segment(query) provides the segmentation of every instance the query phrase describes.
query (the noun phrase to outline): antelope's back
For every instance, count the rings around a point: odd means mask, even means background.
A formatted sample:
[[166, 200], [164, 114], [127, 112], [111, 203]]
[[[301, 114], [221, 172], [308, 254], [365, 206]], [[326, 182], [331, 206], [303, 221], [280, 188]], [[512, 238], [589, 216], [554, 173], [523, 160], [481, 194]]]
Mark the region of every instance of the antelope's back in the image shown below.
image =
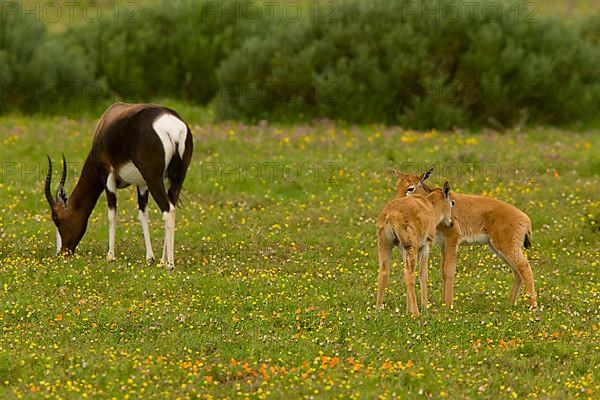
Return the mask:
[[426, 227], [429, 214], [432, 212], [432, 207], [428, 200], [422, 196], [418, 195], [408, 196], [410, 197], [397, 198], [387, 203], [383, 210], [380, 214], [377, 221], [377, 226], [382, 226], [388, 223], [394, 223], [397, 227], [412, 225], [420, 229]]

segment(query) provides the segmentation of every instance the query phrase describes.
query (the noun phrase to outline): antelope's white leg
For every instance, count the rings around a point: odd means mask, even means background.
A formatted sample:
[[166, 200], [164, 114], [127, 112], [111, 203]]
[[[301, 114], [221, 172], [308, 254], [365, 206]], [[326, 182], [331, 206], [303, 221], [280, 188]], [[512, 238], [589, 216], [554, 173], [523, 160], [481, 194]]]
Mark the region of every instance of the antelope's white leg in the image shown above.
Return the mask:
[[110, 173], [107, 179], [106, 187], [106, 191], [108, 203], [108, 211], [109, 233], [109, 247], [107, 255], [107, 261], [115, 261], [115, 246], [116, 224], [116, 177], [114, 173]]
[[[162, 255], [161, 260], [162, 263], [166, 263], [167, 255], [167, 236], [165, 231], [165, 233], [163, 245], [163, 251]], [[165, 219], [164, 216], [165, 212], [163, 215], [163, 220]]]
[[[146, 260], [151, 261], [155, 259], [153, 251], [150, 237], [149, 226], [149, 219], [148, 217], [147, 204], [142, 211], [142, 209], [139, 210], [138, 216], [143, 232], [145, 244], [146, 254]], [[143, 195], [147, 192], [147, 188], [143, 187], [138, 187], [140, 194]]]
[[153, 251], [150, 237], [149, 226], [149, 221], [147, 209], [143, 211], [139, 210], [138, 217], [143, 231], [145, 244], [146, 254], [146, 260], [149, 261], [154, 260], [155, 258]]
[[163, 261], [166, 256], [166, 263], [167, 269], [172, 270], [174, 267], [174, 242], [175, 220], [175, 207], [170, 203], [170, 210], [163, 213], [163, 218], [165, 222], [165, 246], [163, 256]]
[[115, 245], [116, 223], [116, 209], [108, 208], [109, 231], [109, 247], [107, 257], [107, 261], [115, 261]]

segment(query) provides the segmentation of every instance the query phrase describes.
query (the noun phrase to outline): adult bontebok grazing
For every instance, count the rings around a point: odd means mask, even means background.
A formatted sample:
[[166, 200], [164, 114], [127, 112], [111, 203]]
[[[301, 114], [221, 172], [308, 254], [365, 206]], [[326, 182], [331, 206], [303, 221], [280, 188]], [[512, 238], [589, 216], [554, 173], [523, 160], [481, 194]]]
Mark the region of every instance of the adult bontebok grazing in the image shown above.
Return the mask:
[[392, 251], [395, 246], [399, 246], [402, 252], [404, 263], [404, 279], [407, 291], [407, 313], [419, 315], [415, 292], [415, 279], [414, 274], [417, 258], [420, 263], [419, 278], [421, 293], [421, 305], [425, 310], [428, 306], [427, 283], [428, 278], [427, 267], [429, 251], [438, 225], [452, 226], [453, 222], [451, 211], [453, 206], [453, 201], [450, 197], [450, 187], [447, 181], [443, 188], [434, 190], [425, 196], [418, 195], [395, 199], [387, 204], [377, 219], [377, 239], [379, 260], [377, 307], [382, 307], [385, 288], [387, 283], [391, 262]]
[[[116, 190], [131, 185], [137, 185], [139, 216], [145, 241], [147, 261], [154, 259], [149, 233], [147, 207], [149, 192], [162, 211], [165, 224], [165, 235], [162, 260], [170, 270], [174, 265], [174, 247], [175, 209], [192, 155], [193, 146], [192, 135], [188, 126], [175, 111], [161, 106], [149, 104], [128, 104], [118, 103], [111, 106], [100, 119], [94, 135], [92, 148], [85, 161], [78, 182], [69, 198], [63, 186], [66, 179], [66, 162], [63, 155], [63, 171], [56, 198], [51, 197], [51, 186], [52, 163], [48, 156], [49, 168], [45, 183], [45, 194], [52, 211], [52, 218], [57, 228], [57, 252], [74, 252], [86, 230], [88, 219], [102, 191], [106, 192], [108, 203], [109, 235], [109, 248], [107, 257], [109, 261], [115, 260]], [[169, 183], [168, 192], [165, 186], [165, 180]]]
[[[489, 248], [510, 266], [514, 275], [514, 282], [509, 298], [510, 304], [515, 305], [523, 281], [529, 295], [530, 307], [536, 307], [536, 297], [532, 270], [526, 257], [523, 253], [521, 247], [530, 248], [532, 236], [531, 220], [526, 214], [517, 208], [503, 201], [481, 196], [462, 194], [454, 192], [453, 197], [456, 202], [456, 206], [453, 210], [454, 227], [439, 226], [436, 235], [436, 241], [442, 248], [442, 259], [441, 266], [443, 283], [442, 290], [443, 299], [446, 306], [452, 306], [453, 298], [453, 281], [455, 277], [458, 247], [462, 244], [488, 244]], [[430, 176], [433, 168], [431, 168], [422, 175], [395, 172], [397, 177], [396, 192], [397, 199], [412, 194], [426, 195], [432, 191], [424, 182]]]

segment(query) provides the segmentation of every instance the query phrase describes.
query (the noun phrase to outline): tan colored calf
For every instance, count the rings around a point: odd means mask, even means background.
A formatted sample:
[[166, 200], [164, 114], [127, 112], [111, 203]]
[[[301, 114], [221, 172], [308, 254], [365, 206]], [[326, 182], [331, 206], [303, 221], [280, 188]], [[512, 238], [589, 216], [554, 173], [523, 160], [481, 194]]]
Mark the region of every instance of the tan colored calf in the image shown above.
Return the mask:
[[[515, 304], [523, 282], [529, 295], [530, 307], [536, 308], [536, 298], [534, 280], [531, 267], [526, 257], [523, 253], [521, 247], [530, 248], [532, 235], [531, 222], [529, 217], [519, 209], [503, 201], [481, 196], [453, 193], [453, 198], [456, 202], [456, 206], [452, 211], [452, 216], [454, 223], [453, 227], [438, 226], [436, 237], [436, 242], [441, 245], [442, 255], [441, 267], [443, 280], [442, 295], [446, 306], [452, 306], [453, 298], [453, 282], [456, 271], [456, 267], [458, 247], [462, 244], [488, 244], [489, 248], [511, 267], [514, 277], [514, 281], [509, 300], [511, 305]], [[433, 168], [420, 176], [415, 174], [405, 174], [394, 171], [398, 179], [396, 184], [397, 198], [402, 198], [408, 195], [415, 194], [427, 195], [432, 190], [424, 183], [431, 174]]]
[[430, 246], [435, 236], [436, 226], [441, 225], [452, 226], [451, 210], [453, 202], [450, 198], [450, 187], [447, 181], [442, 189], [435, 189], [425, 196], [418, 195], [395, 199], [387, 204], [379, 216], [376, 224], [379, 261], [377, 306], [382, 307], [384, 293], [388, 278], [391, 262], [391, 256], [394, 246], [399, 246], [402, 251], [404, 263], [404, 279], [407, 291], [407, 313], [419, 315], [419, 311], [416, 300], [414, 272], [418, 257], [420, 264], [419, 277], [421, 292], [421, 304], [424, 309], [428, 307], [427, 294], [427, 265]]

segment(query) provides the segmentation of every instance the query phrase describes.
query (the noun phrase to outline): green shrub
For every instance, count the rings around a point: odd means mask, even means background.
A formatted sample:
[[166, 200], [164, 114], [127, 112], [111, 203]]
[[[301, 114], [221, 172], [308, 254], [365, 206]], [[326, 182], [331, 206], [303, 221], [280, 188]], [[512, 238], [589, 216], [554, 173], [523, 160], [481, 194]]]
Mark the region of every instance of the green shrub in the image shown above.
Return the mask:
[[[61, 110], [70, 103], [85, 108], [119, 98], [131, 101], [150, 101], [157, 98], [178, 98], [198, 104], [215, 103], [221, 118], [292, 120], [325, 117], [359, 123], [381, 122], [418, 128], [491, 125], [496, 126], [526, 123], [561, 124], [596, 116], [600, 102], [600, 27], [598, 16], [567, 22], [546, 17], [531, 21], [526, 7], [511, 2], [463, 2], [452, 0], [384, 0], [304, 3], [301, 21], [284, 21], [279, 7], [273, 19], [267, 10], [271, 1], [260, 6], [251, 0], [182, 0], [145, 5], [134, 15], [122, 14], [115, 19], [113, 14], [97, 23], [75, 24], [63, 33], [48, 33], [45, 26], [7, 13], [0, 21], [0, 113], [12, 108], [26, 111]], [[249, 6], [262, 12], [258, 20], [239, 12]], [[481, 11], [489, 4], [494, 11], [501, 4], [500, 18]], [[452, 17], [458, 6], [462, 15]]]
[[[67, 103], [76, 103], [85, 101], [86, 88], [95, 85], [94, 72], [82, 53], [59, 38], [48, 34], [46, 28], [42, 23], [34, 22], [32, 18], [23, 18], [18, 14], [6, 13], [0, 20], [0, 112], [11, 110], [36, 111], [63, 106]], [[102, 86], [94, 87], [94, 92], [101, 96]]]
[[493, 13], [475, 12], [467, 15], [465, 6], [462, 18], [445, 18], [443, 13], [411, 12], [415, 8], [444, 10], [456, 1], [428, 0], [423, 2], [378, 0], [363, 2], [357, 0], [341, 4], [336, 22], [311, 18], [293, 26], [274, 26], [270, 35], [262, 40], [250, 38], [223, 63], [218, 72], [222, 93], [218, 111], [223, 118], [261, 118], [292, 119], [323, 116], [355, 122], [378, 122], [397, 123], [420, 128], [494, 124], [510, 125], [526, 121], [538, 123], [563, 123], [586, 117], [597, 110], [600, 98], [600, 53], [598, 45], [586, 40], [581, 30], [552, 19], [528, 21], [524, 12], [518, 14], [506, 4], [502, 4], [502, 17], [493, 19]]
[[217, 90], [215, 71], [220, 61], [231, 51], [240, 45], [244, 37], [255, 32], [256, 24], [250, 24], [238, 15], [215, 11], [215, 7], [240, 7], [251, 0], [212, 2], [214, 1], [188, 1], [163, 2], [140, 9], [139, 15], [129, 21], [124, 18], [120, 20], [106, 19], [98, 23], [75, 28], [72, 36], [77, 37], [77, 43], [94, 63], [98, 76], [103, 77], [114, 92], [127, 98], [138, 100], [166, 96], [186, 99], [205, 104], [213, 98]]

